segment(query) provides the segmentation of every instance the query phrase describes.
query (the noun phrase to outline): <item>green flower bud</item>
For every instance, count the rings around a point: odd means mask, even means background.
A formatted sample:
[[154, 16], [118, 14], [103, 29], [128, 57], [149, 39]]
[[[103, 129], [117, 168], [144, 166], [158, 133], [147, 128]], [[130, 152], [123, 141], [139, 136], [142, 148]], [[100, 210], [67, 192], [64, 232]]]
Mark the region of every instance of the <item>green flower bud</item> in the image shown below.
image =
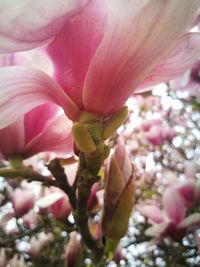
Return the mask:
[[102, 220], [102, 230], [104, 235], [108, 238], [117, 242], [125, 235], [128, 229], [129, 218], [134, 204], [134, 187], [135, 185], [132, 165], [129, 159], [126, 151], [124, 145], [119, 145], [116, 147], [115, 154], [111, 158], [109, 166], [107, 169], [104, 199], [104, 206]]
[[104, 227], [104, 231], [105, 235], [114, 240], [120, 240], [126, 233], [128, 229], [129, 219], [133, 208], [134, 202], [134, 181], [133, 177], [131, 177], [127, 185], [123, 191], [116, 205], [116, 207], [114, 212], [110, 220], [105, 223]]
[[127, 107], [123, 107], [117, 111], [111, 115], [111, 116], [105, 123], [103, 127], [102, 139], [103, 138], [105, 140], [109, 138], [126, 120], [128, 115], [128, 109]]
[[75, 143], [79, 150], [84, 153], [93, 153], [95, 150], [96, 152], [96, 146], [86, 126], [82, 124], [78, 123], [75, 123], [72, 128], [72, 134], [74, 138]]

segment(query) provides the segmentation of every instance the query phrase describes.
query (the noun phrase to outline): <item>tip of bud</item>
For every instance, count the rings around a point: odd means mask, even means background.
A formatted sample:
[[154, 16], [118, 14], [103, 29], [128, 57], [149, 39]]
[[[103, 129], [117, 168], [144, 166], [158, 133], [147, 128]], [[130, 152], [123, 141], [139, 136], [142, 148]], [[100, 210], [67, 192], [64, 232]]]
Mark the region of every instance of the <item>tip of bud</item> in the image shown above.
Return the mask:
[[128, 107], [126, 106], [121, 108], [120, 109], [113, 113], [110, 117], [105, 123], [103, 127], [102, 139], [103, 138], [105, 140], [109, 138], [126, 120], [128, 115]]

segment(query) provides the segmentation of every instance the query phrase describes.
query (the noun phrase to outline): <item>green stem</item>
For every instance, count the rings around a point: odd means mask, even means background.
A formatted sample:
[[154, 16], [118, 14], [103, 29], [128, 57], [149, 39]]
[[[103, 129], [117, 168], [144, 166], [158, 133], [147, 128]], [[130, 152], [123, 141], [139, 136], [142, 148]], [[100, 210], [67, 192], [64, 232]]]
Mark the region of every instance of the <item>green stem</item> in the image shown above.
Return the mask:
[[16, 156], [9, 157], [9, 162], [11, 167], [15, 169], [18, 168], [20, 168], [23, 164], [23, 160], [21, 156], [19, 155], [14, 155]]
[[89, 154], [84, 153], [80, 153], [79, 160], [79, 166], [77, 175], [79, 176], [77, 180], [77, 186], [78, 192], [76, 209], [74, 213], [75, 221], [83, 240], [84, 244], [91, 250], [92, 256], [94, 263], [98, 263], [102, 259], [103, 255], [103, 248], [99, 246], [99, 242], [93, 238], [90, 232], [88, 224], [88, 220], [89, 216], [87, 208], [87, 203], [90, 193], [92, 186], [95, 182], [99, 181], [98, 173], [103, 163], [103, 155], [104, 155], [102, 146], [100, 144], [100, 148], [93, 153]]

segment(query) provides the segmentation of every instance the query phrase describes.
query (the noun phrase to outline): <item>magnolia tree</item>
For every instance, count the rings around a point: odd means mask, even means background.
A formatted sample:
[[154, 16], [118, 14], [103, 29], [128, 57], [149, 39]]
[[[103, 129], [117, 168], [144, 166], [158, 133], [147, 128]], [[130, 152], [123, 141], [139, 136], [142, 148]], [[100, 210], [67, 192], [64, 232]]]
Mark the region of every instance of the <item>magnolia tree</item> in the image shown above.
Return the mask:
[[[198, 181], [200, 168], [199, 158], [200, 152], [199, 140], [200, 80], [199, 76], [200, 66], [198, 59], [200, 55], [199, 12], [200, 0], [144, 0], [66, 0], [56, 1], [52, 0], [34, 1], [27, 0], [7, 1], [1, 0], [0, 5], [0, 178], [0, 267], [46, 266], [115, 266], [116, 264], [130, 266], [199, 266], [200, 234], [198, 230], [200, 223], [200, 190]], [[154, 87], [162, 82], [166, 84]]]

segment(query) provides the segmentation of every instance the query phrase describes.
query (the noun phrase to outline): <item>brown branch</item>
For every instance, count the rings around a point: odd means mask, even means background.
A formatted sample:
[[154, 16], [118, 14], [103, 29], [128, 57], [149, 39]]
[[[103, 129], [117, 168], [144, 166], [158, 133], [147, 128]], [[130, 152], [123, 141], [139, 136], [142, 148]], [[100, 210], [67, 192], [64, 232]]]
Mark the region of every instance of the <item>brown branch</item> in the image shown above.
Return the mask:
[[61, 189], [68, 195], [70, 202], [71, 205], [74, 210], [76, 206], [76, 196], [74, 191], [70, 185], [69, 185], [67, 177], [64, 169], [61, 165], [59, 159], [56, 158], [52, 160], [47, 167], [48, 167], [48, 170], [52, 173], [55, 178], [57, 186]]

